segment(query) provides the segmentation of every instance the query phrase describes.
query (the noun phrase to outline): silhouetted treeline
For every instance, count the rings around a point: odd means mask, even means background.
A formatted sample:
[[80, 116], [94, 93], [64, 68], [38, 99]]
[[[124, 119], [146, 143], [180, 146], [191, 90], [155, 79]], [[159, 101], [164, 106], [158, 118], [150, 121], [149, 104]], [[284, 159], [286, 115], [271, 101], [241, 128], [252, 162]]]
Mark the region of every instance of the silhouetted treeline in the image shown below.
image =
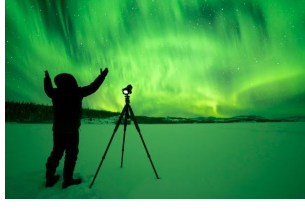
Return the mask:
[[[53, 107], [48, 105], [41, 105], [32, 103], [24, 102], [5, 102], [5, 122], [11, 122], [34, 123], [52, 123], [53, 119]], [[105, 118], [115, 116], [120, 114], [106, 111], [102, 111], [87, 109], [83, 109], [82, 112], [82, 118]]]
[[[135, 117], [138, 124], [182, 124], [205, 123], [232, 123], [259, 122], [257, 123], [266, 122], [305, 122], [305, 116], [295, 116], [280, 118], [268, 119], [260, 116], [250, 115], [245, 115], [243, 116], [239, 116], [228, 118], [203, 117], [191, 118], [167, 117], [158, 117], [136, 116]], [[53, 123], [53, 107], [46, 105], [40, 105], [32, 103], [18, 102], [5, 102], [5, 122], [35, 123]], [[86, 118], [86, 122], [91, 123], [100, 123], [105, 121], [104, 118], [108, 118], [115, 117], [110, 120], [106, 119], [107, 123], [116, 123], [119, 118], [120, 113], [118, 113], [100, 110], [95, 110], [84, 108], [82, 110], [82, 119]], [[103, 119], [102, 121], [96, 121], [93, 119]], [[124, 123], [123, 118], [120, 124]], [[128, 119], [128, 123], [130, 123], [130, 119]]]

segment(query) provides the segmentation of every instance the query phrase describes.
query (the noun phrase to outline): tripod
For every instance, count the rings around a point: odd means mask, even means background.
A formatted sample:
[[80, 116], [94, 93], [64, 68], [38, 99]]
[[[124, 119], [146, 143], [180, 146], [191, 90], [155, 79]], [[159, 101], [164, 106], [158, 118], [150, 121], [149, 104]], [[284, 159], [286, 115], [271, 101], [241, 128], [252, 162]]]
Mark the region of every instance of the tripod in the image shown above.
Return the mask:
[[136, 122], [134, 114], [130, 105], [129, 95], [127, 93], [125, 96], [125, 105], [122, 111], [115, 127], [112, 135], [104, 153], [101, 161], [96, 172], [91, 184], [90, 187], [91, 188], [95, 180], [103, 162], [110, 146], [112, 142], [114, 136], [119, 126], [124, 115], [125, 113], [124, 126], [123, 143], [122, 147], [121, 166], [122, 169], [123, 165], [123, 160], [125, 141], [125, 136], [127, 125], [127, 120], [129, 117], [129, 113], [130, 111], [131, 118], [134, 122], [134, 124], [140, 136], [142, 142], [146, 151], [147, 155], [149, 159], [157, 179], [160, 179], [155, 168], [147, 148], [143, 138], [141, 134], [140, 129], [137, 122]]

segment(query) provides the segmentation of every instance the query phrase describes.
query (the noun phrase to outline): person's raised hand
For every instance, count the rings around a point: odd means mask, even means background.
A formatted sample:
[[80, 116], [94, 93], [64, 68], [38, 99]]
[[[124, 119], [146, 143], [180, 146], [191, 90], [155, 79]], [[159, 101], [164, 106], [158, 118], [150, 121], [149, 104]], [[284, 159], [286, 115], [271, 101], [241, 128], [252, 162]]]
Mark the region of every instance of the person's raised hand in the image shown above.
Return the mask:
[[107, 67], [103, 70], [104, 69], [100, 68], [100, 74], [106, 76], [108, 73], [108, 68]]
[[43, 71], [45, 72], [45, 77], [50, 77], [49, 74], [48, 70]]

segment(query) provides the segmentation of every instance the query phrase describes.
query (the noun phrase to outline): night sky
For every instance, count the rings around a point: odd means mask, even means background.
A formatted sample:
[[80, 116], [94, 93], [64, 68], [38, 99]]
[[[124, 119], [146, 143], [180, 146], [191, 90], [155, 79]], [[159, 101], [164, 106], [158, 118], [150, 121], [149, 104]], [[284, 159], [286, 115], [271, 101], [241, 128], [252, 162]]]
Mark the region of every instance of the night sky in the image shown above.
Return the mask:
[[121, 89], [130, 84], [134, 87], [130, 99], [135, 115], [190, 117], [204, 116], [227, 117], [241, 115], [259, 115], [269, 117], [278, 117], [305, 114], [305, 0], [129, 0], [12, 0], [5, 0], [5, 100], [51, 105], [51, 101], [44, 92], [43, 87], [44, 70], [48, 70], [52, 79], [58, 74], [64, 72], [73, 74], [81, 87], [90, 84], [98, 75], [101, 68], [109, 67], [109, 74], [100, 89], [95, 94], [83, 99], [83, 107], [110, 111], [121, 112], [125, 102]]

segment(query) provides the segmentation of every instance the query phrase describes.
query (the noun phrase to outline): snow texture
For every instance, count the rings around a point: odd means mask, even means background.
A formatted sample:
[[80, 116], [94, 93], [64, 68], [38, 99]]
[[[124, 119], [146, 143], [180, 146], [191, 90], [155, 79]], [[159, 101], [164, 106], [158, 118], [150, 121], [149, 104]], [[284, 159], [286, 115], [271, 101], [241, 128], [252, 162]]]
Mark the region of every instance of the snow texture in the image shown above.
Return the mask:
[[53, 188], [45, 188], [45, 162], [52, 149], [52, 124], [27, 124], [5, 123], [5, 199], [135, 199], [247, 199], [273, 199], [277, 198], [286, 199], [292, 199], [305, 198], [305, 122], [283, 122], [279, 123], [233, 123], [211, 124], [184, 124], [158, 125], [140, 124], [141, 132], [157, 172], [161, 179], [157, 179], [144, 148], [139, 135], [133, 123], [127, 126], [123, 168], [120, 167], [121, 161], [123, 133], [123, 124], [119, 128], [114, 137], [102, 166], [92, 187], [89, 187], [114, 130], [115, 124], [82, 124], [80, 131], [80, 150], [75, 171], [75, 177], [83, 177], [83, 183], [63, 190], [61, 186], [62, 182], [63, 158], [57, 171], [61, 176], [59, 181]]

